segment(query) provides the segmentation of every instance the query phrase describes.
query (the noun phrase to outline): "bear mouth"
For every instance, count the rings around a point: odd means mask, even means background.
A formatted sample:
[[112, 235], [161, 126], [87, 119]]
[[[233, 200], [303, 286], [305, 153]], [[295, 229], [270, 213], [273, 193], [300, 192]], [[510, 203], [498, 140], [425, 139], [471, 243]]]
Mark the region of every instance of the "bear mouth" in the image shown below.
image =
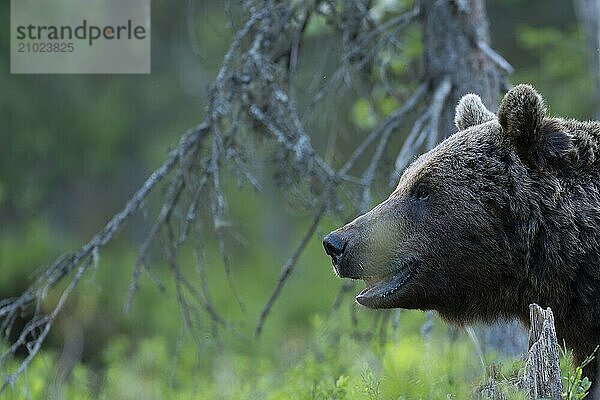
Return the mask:
[[404, 261], [400, 270], [392, 273], [383, 277], [362, 277], [361, 279], [365, 282], [366, 286], [356, 297], [356, 301], [362, 305], [371, 308], [385, 308], [390, 306], [385, 303], [387, 299], [402, 288], [408, 282], [412, 275], [414, 268], [417, 263], [416, 260], [411, 258]]

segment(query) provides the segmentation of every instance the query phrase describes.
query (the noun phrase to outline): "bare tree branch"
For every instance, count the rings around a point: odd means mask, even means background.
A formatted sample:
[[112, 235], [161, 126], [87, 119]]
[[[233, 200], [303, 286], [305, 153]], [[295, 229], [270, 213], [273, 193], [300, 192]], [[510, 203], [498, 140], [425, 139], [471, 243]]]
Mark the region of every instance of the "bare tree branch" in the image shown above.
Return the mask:
[[296, 249], [292, 255], [287, 261], [282, 268], [275, 288], [264, 307], [260, 315], [258, 323], [255, 329], [255, 335], [260, 336], [266, 319], [274, 303], [280, 294], [283, 287], [290, 276], [299, 258], [309, 241], [312, 237], [325, 211], [325, 207], [322, 207], [318, 212], [309, 228]]
[[[179, 197], [183, 188], [183, 181], [181, 176], [179, 176], [170, 185], [166, 198], [159, 215], [151, 228], [146, 238], [140, 247], [139, 253], [134, 268], [133, 276], [130, 285], [124, 309], [127, 314], [130, 311], [131, 303], [135, 294], [138, 289], [138, 283], [142, 272], [142, 268], [150, 248], [161, 228], [169, 218], [173, 210], [175, 204]], [[164, 286], [160, 288], [164, 291]]]
[[362, 178], [363, 191], [360, 209], [361, 212], [367, 211], [371, 202], [370, 190], [375, 174], [376, 169], [386, 147], [388, 143], [390, 135], [400, 122], [405, 115], [417, 106], [418, 102], [423, 98], [426, 93], [426, 85], [422, 84], [413, 94], [404, 105], [393, 113], [380, 127], [376, 132], [378, 137], [380, 131], [382, 136], [373, 156], [371, 162], [365, 171]]
[[483, 40], [479, 40], [477, 43], [479, 49], [483, 51], [492, 61], [508, 74], [514, 72], [514, 68], [507, 60], [494, 50], [491, 47], [487, 42]]
[[[152, 173], [121, 210], [87, 243], [75, 252], [59, 257], [21, 296], [0, 301], [0, 326], [7, 338], [16, 320], [25, 314], [29, 319], [17, 338], [0, 357], [0, 366], [23, 345], [29, 353], [13, 372], [6, 376], [0, 392], [22, 374], [39, 351], [64, 304], [90, 266], [96, 263], [100, 252], [164, 180], [166, 189], [160, 210], [139, 249], [125, 303], [125, 310], [129, 311], [143, 272], [151, 273], [146, 266], [149, 252], [157, 239], [161, 241], [185, 328], [193, 335], [206, 318], [216, 334], [218, 326], [233, 330], [233, 325], [221, 316], [211, 300], [210, 287], [202, 254], [206, 245], [200, 228], [212, 224], [211, 236], [218, 244], [228, 282], [242, 310], [244, 306], [235, 287], [233, 267], [226, 244], [228, 234], [227, 195], [223, 186], [225, 165], [230, 167], [239, 179], [259, 189], [260, 185], [244, 161], [255, 155], [244, 149], [246, 135], [253, 135], [274, 148], [280, 162], [272, 165], [295, 185], [299, 178], [323, 190], [310, 194], [312, 209], [317, 211], [311, 224], [297, 247], [282, 268], [273, 291], [262, 309], [255, 330], [256, 336], [260, 336], [267, 318], [324, 215], [329, 212], [341, 214], [342, 203], [337, 196], [345, 194], [355, 205], [352, 213], [366, 210], [371, 202], [370, 190], [392, 134], [404, 124], [407, 114], [416, 109], [425, 109], [415, 121], [396, 161], [396, 170], [401, 169], [428, 137], [428, 147], [432, 146], [444, 118], [445, 106], [454, 95], [456, 82], [450, 74], [433, 74], [434, 68], [426, 68], [418, 78], [417, 90], [411, 91], [412, 84], [401, 91], [406, 101], [376, 128], [366, 136], [338, 171], [329, 162], [331, 157], [322, 157], [311, 143], [311, 133], [305, 127], [305, 118], [313, 112], [315, 104], [327, 95], [336, 96], [353, 84], [354, 75], [366, 81], [374, 67], [383, 69], [379, 55], [384, 51], [401, 51], [401, 31], [421, 21], [428, 30], [432, 26], [421, 3], [434, 7], [425, 0], [379, 25], [370, 14], [370, 1], [349, 0], [342, 8], [331, 0], [286, 2], [242, 0], [241, 5], [247, 16], [246, 21], [233, 38], [209, 92], [205, 121], [183, 135], [177, 147], [169, 153], [164, 163]], [[300, 116], [294, 84], [307, 28], [312, 15], [323, 15], [343, 48], [333, 74], [324, 86], [306, 94], [310, 102]], [[191, 280], [179, 252], [192, 234], [198, 285]], [[47, 293], [62, 281], [69, 282], [49, 315], [41, 312]], [[504, 60], [489, 48], [484, 34], [474, 40], [488, 57], [502, 68]], [[370, 146], [379, 140], [364, 170], [351, 174]], [[353, 283], [343, 285], [333, 307], [334, 311], [341, 306], [344, 295], [354, 287]], [[386, 315], [379, 326], [381, 338], [391, 316]], [[352, 326], [356, 326], [356, 309], [351, 307]], [[433, 98], [431, 106], [422, 106], [424, 98]], [[439, 76], [450, 76], [440, 82]], [[428, 52], [424, 60], [431, 60]]]
[[423, 130], [423, 126], [431, 116], [431, 108], [428, 108], [415, 122], [411, 130], [406, 138], [396, 159], [394, 166], [394, 170], [390, 176], [390, 186], [395, 185], [403, 170], [409, 163], [411, 158], [414, 156], [423, 144], [425, 140], [428, 136], [428, 132]]
[[439, 84], [434, 93], [431, 108], [431, 116], [429, 128], [429, 133], [427, 143], [427, 149], [433, 148], [437, 143], [440, 136], [439, 132], [440, 130], [440, 120], [446, 100], [452, 88], [452, 84], [448, 78], [444, 78], [440, 84]]

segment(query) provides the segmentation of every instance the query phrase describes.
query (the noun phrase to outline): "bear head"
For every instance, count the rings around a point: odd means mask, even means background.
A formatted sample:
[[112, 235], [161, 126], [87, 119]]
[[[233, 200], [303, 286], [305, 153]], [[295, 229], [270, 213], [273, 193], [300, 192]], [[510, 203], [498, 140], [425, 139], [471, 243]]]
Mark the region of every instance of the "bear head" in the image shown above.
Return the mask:
[[368, 212], [326, 236], [324, 240], [325, 251], [332, 257], [335, 272], [341, 277], [364, 280], [367, 287], [356, 296], [358, 303], [371, 308], [437, 309], [441, 316], [458, 323], [512, 316], [515, 307], [521, 307], [520, 291], [534, 280], [528, 272], [527, 257], [530, 250], [527, 235], [531, 227], [527, 222], [537, 210], [539, 190], [532, 190], [543, 175], [552, 180], [553, 174], [572, 147], [570, 135], [558, 129], [545, 117], [546, 111], [542, 97], [529, 85], [518, 85], [508, 92], [502, 101], [497, 116], [486, 108], [477, 95], [469, 94], [462, 98], [456, 108], [455, 124], [458, 130], [436, 147], [416, 159], [403, 173], [396, 188], [387, 199]]

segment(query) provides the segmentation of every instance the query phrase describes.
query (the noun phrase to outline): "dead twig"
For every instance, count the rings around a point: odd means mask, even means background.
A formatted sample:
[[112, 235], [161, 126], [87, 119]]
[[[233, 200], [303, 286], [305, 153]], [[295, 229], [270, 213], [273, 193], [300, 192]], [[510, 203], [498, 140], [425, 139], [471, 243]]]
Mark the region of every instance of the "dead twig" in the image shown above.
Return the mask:
[[265, 305], [260, 315], [258, 324], [255, 329], [255, 334], [257, 337], [261, 334], [265, 321], [275, 302], [297, 263], [300, 256], [304, 250], [310, 239], [313, 235], [322, 217], [326, 207], [322, 207], [318, 212], [309, 228], [296, 249], [292, 255], [287, 261], [282, 268], [275, 288]]
[[437, 87], [433, 95], [431, 110], [431, 117], [429, 127], [429, 135], [427, 139], [427, 150], [432, 149], [437, 144], [440, 139], [439, 130], [439, 122], [442, 111], [447, 98], [452, 88], [452, 84], [448, 78], [444, 78]]
[[391, 134], [395, 128], [399, 125], [406, 114], [416, 107], [419, 101], [423, 98], [427, 91], [426, 85], [424, 83], [414, 92], [404, 105], [394, 112], [375, 132], [381, 132], [381, 138], [373, 156], [371, 162], [363, 174], [362, 183], [363, 189], [360, 209], [361, 213], [367, 211], [371, 203], [370, 188], [374, 178], [377, 167], [389, 140]]

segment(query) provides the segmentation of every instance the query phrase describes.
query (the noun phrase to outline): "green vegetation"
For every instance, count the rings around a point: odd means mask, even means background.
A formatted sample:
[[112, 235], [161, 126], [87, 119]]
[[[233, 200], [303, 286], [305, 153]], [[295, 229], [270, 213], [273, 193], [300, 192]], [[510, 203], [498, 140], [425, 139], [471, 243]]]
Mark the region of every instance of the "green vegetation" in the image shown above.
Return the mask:
[[595, 354], [588, 356], [580, 365], [573, 368], [572, 363], [572, 355], [569, 350], [563, 347], [561, 350], [563, 355], [561, 367], [563, 378], [563, 398], [567, 400], [579, 400], [584, 398], [589, 394], [589, 390], [591, 386], [591, 380], [583, 376], [583, 368], [595, 359]]

